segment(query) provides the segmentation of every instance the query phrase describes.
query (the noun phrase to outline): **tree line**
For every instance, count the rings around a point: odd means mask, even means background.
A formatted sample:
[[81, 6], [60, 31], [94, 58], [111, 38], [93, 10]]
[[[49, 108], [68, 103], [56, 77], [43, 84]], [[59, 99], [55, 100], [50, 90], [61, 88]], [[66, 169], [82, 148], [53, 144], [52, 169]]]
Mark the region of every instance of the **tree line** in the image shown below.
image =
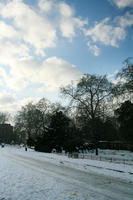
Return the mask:
[[31, 146], [35, 146], [36, 150], [40, 151], [51, 152], [53, 148], [59, 151], [64, 150], [68, 152], [72, 152], [77, 150], [80, 148], [91, 148], [90, 143], [96, 150], [96, 154], [98, 154], [99, 141], [125, 141], [133, 144], [133, 64], [130, 63], [130, 59], [126, 59], [124, 66], [117, 74], [114, 83], [108, 79], [106, 75], [101, 76], [94, 74], [84, 74], [77, 83], [72, 83], [59, 89], [63, 98], [67, 99], [68, 103], [67, 107], [57, 103], [53, 104], [45, 98], [40, 99], [37, 103], [31, 102], [21, 108], [17, 113], [14, 120], [14, 141], [17, 143], [26, 143]]

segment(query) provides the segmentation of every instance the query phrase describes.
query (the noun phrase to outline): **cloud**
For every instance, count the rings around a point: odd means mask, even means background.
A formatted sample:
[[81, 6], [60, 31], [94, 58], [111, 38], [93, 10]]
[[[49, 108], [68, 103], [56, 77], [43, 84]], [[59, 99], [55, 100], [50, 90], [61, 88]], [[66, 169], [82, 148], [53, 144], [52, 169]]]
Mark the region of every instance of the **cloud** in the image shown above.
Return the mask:
[[66, 3], [61, 1], [47, 0], [38, 0], [38, 7], [32, 7], [25, 3], [21, 0], [18, 1], [14, 0], [6, 1], [6, 3], [0, 5], [0, 14], [3, 19], [7, 19], [10, 21], [10, 25], [3, 22], [2, 21], [0, 25], [2, 30], [0, 34], [0, 38], [4, 38], [17, 39], [22, 42], [23, 41], [26, 45], [34, 48], [35, 54], [39, 54], [45, 57], [45, 49], [50, 48], [56, 47], [58, 39], [57, 34], [60, 30], [62, 37], [66, 38], [71, 39], [77, 35], [77, 30], [82, 30], [82, 27], [89, 22], [86, 20], [82, 20], [78, 17], [75, 17], [74, 9]]
[[0, 40], [0, 64], [7, 65], [13, 65], [16, 59], [22, 59], [27, 57], [31, 57], [28, 55], [30, 54], [30, 50], [25, 44], [21, 43], [14, 42], [14, 43], [12, 42], [7, 40], [7, 41]]
[[13, 26], [17, 29], [20, 36], [25, 42], [31, 45], [36, 48], [36, 53], [40, 53], [40, 54], [44, 55], [43, 49], [50, 47], [54, 47], [56, 44], [56, 31], [52, 23], [45, 17], [43, 17], [37, 12], [29, 6], [21, 1], [12, 1], [8, 3], [1, 9], [1, 14], [3, 18], [7, 18], [12, 19], [13, 23]]
[[39, 78], [47, 87], [47, 88], [55, 90], [56, 89], [62, 85], [64, 86], [68, 84], [73, 80], [74, 81], [78, 80], [81, 76], [82, 74], [75, 66], [62, 59], [60, 59], [56, 57], [51, 57], [44, 61], [41, 67], [42, 69]]
[[0, 112], [9, 112], [13, 114], [14, 115], [17, 111], [21, 109], [21, 107], [26, 105], [31, 102], [36, 103], [41, 99], [39, 98], [34, 98], [34, 99], [29, 97], [27, 98], [20, 99], [18, 100], [15, 95], [10, 93], [4, 92], [0, 95]]
[[72, 17], [74, 12], [72, 8], [67, 4], [64, 2], [63, 3], [59, 3], [59, 11], [61, 15], [62, 16], [66, 18], [66, 17], [69, 18], [67, 17]]
[[71, 18], [63, 17], [65, 18], [61, 18], [59, 27], [60, 27], [61, 32], [64, 38], [65, 37], [71, 39], [76, 36], [76, 30], [78, 29], [82, 30], [82, 28], [89, 22], [86, 20], [81, 20], [78, 18]]
[[15, 101], [15, 96], [12, 94], [4, 92], [4, 93], [0, 95], [0, 104], [4, 106], [10, 104], [14, 103]]
[[23, 98], [23, 99], [19, 101], [20, 108], [22, 106], [24, 106], [32, 102], [35, 103], [36, 103], [41, 99], [39, 98], [34, 98], [34, 99], [30, 97], [26, 98]]
[[0, 78], [3, 79], [1, 78], [6, 79], [7, 77], [7, 75], [5, 70], [1, 67], [0, 68]]
[[65, 37], [71, 39], [76, 36], [76, 29], [78, 29], [82, 30], [82, 27], [87, 24], [88, 24], [88, 21], [86, 20], [81, 20], [81, 19], [77, 17], [76, 19], [74, 16], [74, 11], [69, 5], [64, 2], [62, 3], [60, 3], [58, 7], [59, 7], [60, 18], [59, 27], [64, 38]]
[[[73, 80], [78, 80], [81, 76], [82, 73], [72, 64], [56, 56], [50, 57], [44, 60], [45, 50], [56, 46], [58, 42], [58, 37], [61, 36], [71, 40], [78, 35], [78, 33], [84, 31], [85, 35], [89, 40], [87, 44], [90, 51], [96, 56], [100, 55], [100, 50], [97, 44], [98, 43], [115, 47], [119, 46], [118, 42], [124, 39], [126, 35], [125, 29], [125, 25], [121, 26], [122, 22], [115, 27], [110, 23], [110, 19], [106, 18], [100, 22], [95, 24], [92, 28], [85, 29], [85, 26], [88, 25], [88, 21], [75, 16], [75, 10], [69, 5], [66, 2], [50, 0], [39, 0], [36, 8], [25, 3], [21, 0], [11, 0], [0, 4], [0, 13], [1, 17], [0, 24], [0, 67], [2, 82], [6, 87], [16, 91], [20, 91], [33, 83], [34, 84], [42, 85], [42, 88], [47, 88], [47, 90], [55, 90], [62, 85], [67, 85]], [[127, 21], [130, 16], [128, 14], [125, 17]], [[5, 70], [5, 65], [8, 70]], [[127, 22], [122, 23], [126, 25]]]
[[48, 91], [52, 90], [54, 91], [58, 89], [61, 85], [65, 85], [69, 84], [72, 80], [78, 80], [81, 76], [82, 73], [73, 65], [62, 59], [56, 57], [52, 57], [48, 58], [42, 62], [35, 60], [37, 59], [32, 58], [28, 58], [22, 59], [18, 59], [14, 60], [13, 64], [10, 68], [10, 75], [6, 74], [5, 70], [1, 68], [1, 70], [4, 74], [2, 75], [7, 87], [14, 90], [18, 91], [23, 89], [29, 85], [35, 83], [39, 83]]
[[8, 112], [13, 113], [16, 111], [17, 111], [19, 103], [18, 105], [16, 99], [17, 101], [16, 96], [16, 95], [5, 91], [3, 92], [1, 92], [0, 97], [0, 112], [6, 112], [10, 113]]
[[40, 9], [42, 12], [49, 13], [51, 11], [53, 4], [52, 0], [40, 0], [38, 4]]
[[0, 87], [4, 86], [3, 85], [3, 81], [0, 80]]
[[[23, 68], [19, 65], [19, 61], [21, 61], [21, 64], [24, 58], [30, 59], [29, 53], [29, 49], [26, 45], [22, 44], [14, 44], [8, 41], [0, 41], [0, 53], [1, 51], [0, 58], [0, 74], [1, 80], [4, 86], [8, 88], [13, 89], [17, 91], [24, 88], [28, 85], [28, 82], [25, 78], [21, 71], [22, 69]], [[6, 65], [6, 69], [5, 67]], [[18, 72], [20, 73], [17, 73]]]
[[[101, 21], [94, 24], [94, 26], [87, 29], [88, 21], [87, 19], [82, 19], [76, 16], [74, 8], [67, 3], [63, 1], [47, 0], [38, 0], [36, 7], [28, 5], [22, 0], [8, 0], [0, 4], [0, 13], [1, 17], [0, 26], [0, 43], [6, 41], [6, 46], [15, 46], [12, 51], [11, 49], [4, 55], [9, 54], [14, 54], [10, 52], [13, 51], [14, 53], [16, 47], [22, 48], [22, 44], [25, 46], [23, 52], [23, 53], [32, 54], [33, 52], [35, 56], [45, 56], [46, 49], [55, 47], [58, 45], [58, 41], [59, 37], [67, 38], [70, 41], [79, 34], [84, 33], [88, 37], [92, 44], [87, 44], [91, 52], [96, 56], [98, 56], [100, 51], [98, 45], [98, 43], [115, 47], [119, 47], [119, 42], [125, 39], [126, 35], [125, 27], [132, 25], [132, 14], [128, 13], [124, 16], [118, 17], [119, 21], [119, 25], [113, 25], [110, 19], [106, 18]], [[127, 2], [122, 5], [131, 5], [131, 1], [122, 1], [118, 0], [115, 2]]]
[[125, 31], [122, 27], [109, 25], [108, 23], [110, 19], [109, 18], [105, 18], [105, 19], [100, 22], [101, 23], [96, 23], [93, 28], [91, 28], [85, 31], [86, 36], [92, 37], [91, 38], [93, 42], [99, 42], [104, 45], [107, 45], [115, 47], [119, 47], [118, 42], [118, 41], [123, 40], [124, 40], [126, 36], [126, 32]]
[[132, 7], [133, 7], [133, 0], [108, 0], [113, 3], [119, 8]]
[[80, 28], [79, 29], [87, 23], [86, 20], [81, 20], [80, 18], [76, 17], [74, 17], [74, 9], [66, 3], [64, 2], [59, 1], [57, 2], [50, 0], [40, 0], [39, 2], [39, 6], [41, 10], [44, 14], [49, 13], [49, 15], [51, 10], [52, 14], [55, 17], [52, 19], [55, 19], [57, 31], [59, 29], [61, 32], [62, 36], [66, 38], [71, 39], [76, 36], [76, 29]]
[[17, 77], [13, 77], [15, 76], [7, 78], [6, 82], [6, 86], [11, 89], [16, 91], [20, 91], [25, 88], [26, 88], [26, 85], [27, 87], [29, 83], [26, 79], [25, 81], [25, 78], [20, 77], [22, 78], [18, 77], [20, 78]]
[[5, 39], [11, 39], [15, 40], [20, 37], [19, 36], [19, 35], [15, 29], [10, 25], [9, 25], [2, 21], [0, 21], [0, 39], [4, 40]]
[[124, 28], [129, 27], [133, 25], [133, 14], [129, 12], [125, 12], [127, 13], [123, 16], [120, 16], [116, 17], [116, 21], [120, 26]]
[[89, 49], [95, 56], [99, 56], [100, 54], [100, 50], [97, 45], [92, 45], [89, 41], [88, 44]]
[[75, 35], [75, 31], [74, 26], [72, 21], [68, 19], [62, 19], [60, 23], [60, 29], [63, 36], [64, 37], [69, 38], [73, 38]]

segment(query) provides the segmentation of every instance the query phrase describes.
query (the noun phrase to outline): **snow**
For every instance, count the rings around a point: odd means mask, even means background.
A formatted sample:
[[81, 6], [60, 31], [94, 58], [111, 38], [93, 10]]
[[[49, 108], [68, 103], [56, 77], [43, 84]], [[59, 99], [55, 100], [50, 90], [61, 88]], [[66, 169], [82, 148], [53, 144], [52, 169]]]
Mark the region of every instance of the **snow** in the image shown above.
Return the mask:
[[[103, 161], [92, 160], [86, 159], [78, 159], [68, 158], [68, 157], [64, 155], [60, 155], [52, 153], [47, 153], [35, 152], [35, 151], [30, 149], [28, 150], [28, 154], [23, 150], [25, 149], [18, 149], [17, 153], [16, 151], [17, 150], [13, 148], [9, 150], [15, 153], [18, 155], [26, 155], [26, 156], [34, 159], [35, 155], [38, 160], [47, 161], [52, 163], [56, 163], [58, 165], [62, 165], [73, 168], [89, 172], [88, 171], [94, 172], [107, 175], [109, 176], [116, 177], [116, 176], [120, 178], [128, 180], [132, 182], [133, 180], [133, 165], [120, 164]], [[110, 156], [113, 154], [108, 150], [104, 152], [108, 152], [109, 157]], [[125, 154], [129, 154], [131, 152], [126, 152], [125, 150]], [[120, 158], [120, 155], [118, 155], [118, 158]], [[117, 153], [121, 154], [120, 152]]]
[[[83, 200], [87, 199], [92, 200], [99, 200], [118, 199], [131, 200], [133, 195], [131, 188], [133, 187], [133, 178], [133, 165], [119, 164], [94, 160], [84, 159], [77, 159], [69, 158], [64, 155], [59, 155], [52, 153], [47, 153], [35, 152], [34, 150], [28, 149], [28, 151], [24, 151], [24, 148], [15, 147], [9, 146], [0, 149], [0, 178], [1, 182], [0, 187], [0, 200], [53, 200]], [[60, 169], [67, 169], [72, 170], [72, 173], [80, 174], [80, 173], [89, 173], [91, 180], [92, 185], [86, 185], [84, 181], [77, 178], [74, 179], [70, 173], [70, 176], [65, 176], [64, 171], [58, 174], [58, 172], [52, 171], [56, 167]], [[114, 193], [114, 198], [110, 198], [113, 196], [112, 192], [115, 187], [113, 181], [117, 181], [115, 180], [119, 181], [120, 185], [117, 185], [117, 189], [122, 191], [123, 184], [128, 185], [126, 190], [130, 193], [125, 197], [121, 194]], [[106, 187], [100, 186], [100, 188], [95, 189], [95, 184], [98, 185], [99, 184], [98, 179], [93, 180], [93, 176], [96, 177], [100, 176], [101, 180], [106, 183]], [[44, 161], [46, 167], [49, 162], [54, 167], [49, 170], [51, 171], [46, 171], [42, 165]], [[108, 190], [106, 193], [106, 188]]]
[[113, 150], [103, 149], [105, 150], [99, 149], [99, 152], [100, 156], [106, 156], [104, 157], [108, 156], [106, 157], [111, 158], [124, 159], [122, 160], [127, 159], [128, 159], [133, 161], [133, 152], [124, 150]]
[[[0, 178], [1, 182], [0, 187], [0, 200], [48, 200], [52, 200], [57, 199], [54, 197], [58, 197], [59, 200], [78, 199], [82, 199], [84, 198], [82, 194], [78, 194], [78, 192], [78, 191], [71, 192], [71, 185], [63, 186], [62, 183], [58, 182], [52, 177], [48, 177], [47, 175], [40, 173], [37, 172], [28, 168], [21, 167], [17, 164], [12, 162], [11, 163], [9, 159], [6, 159], [2, 156], [0, 155], [1, 160], [0, 163]], [[7, 148], [6, 150], [6, 154], [9, 150], [11, 153], [11, 148]], [[74, 197], [78, 196], [78, 198], [74, 198]], [[6, 149], [1, 149], [4, 151]]]

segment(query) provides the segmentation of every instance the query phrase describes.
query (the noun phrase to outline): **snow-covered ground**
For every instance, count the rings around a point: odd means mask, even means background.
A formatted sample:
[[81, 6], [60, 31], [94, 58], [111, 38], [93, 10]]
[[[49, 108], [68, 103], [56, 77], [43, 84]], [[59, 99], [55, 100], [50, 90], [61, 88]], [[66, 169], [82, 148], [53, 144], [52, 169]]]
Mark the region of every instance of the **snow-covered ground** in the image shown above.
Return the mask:
[[[0, 200], [67, 200], [129, 200], [133, 199], [133, 165], [120, 164], [86, 159], [77, 159], [69, 158], [66, 156], [54, 154], [36, 152], [33, 150], [24, 151], [24, 148], [13, 147], [12, 146], [8, 146], [0, 149]], [[120, 152], [118, 153], [128, 157], [129, 152]], [[111, 155], [111, 154], [108, 150], [108, 154]], [[115, 151], [115, 155], [117, 154]], [[130, 155], [132, 156], [132, 152]]]
[[105, 150], [99, 149], [99, 155], [97, 156], [95, 155], [95, 151], [93, 150], [87, 151], [89, 152], [80, 153], [79, 156], [81, 158], [86, 158], [95, 160], [106, 161], [116, 163], [124, 164], [133, 165], [133, 152], [129, 151], [121, 150]]
[[[103, 149], [105, 150], [99, 149], [99, 156], [110, 158], [112, 158], [112, 160], [115, 159], [122, 160], [126, 160], [133, 161], [133, 152], [124, 150], [111, 150]], [[93, 150], [92, 152], [90, 151], [87, 153], [90, 155], [94, 155], [95, 153]]]

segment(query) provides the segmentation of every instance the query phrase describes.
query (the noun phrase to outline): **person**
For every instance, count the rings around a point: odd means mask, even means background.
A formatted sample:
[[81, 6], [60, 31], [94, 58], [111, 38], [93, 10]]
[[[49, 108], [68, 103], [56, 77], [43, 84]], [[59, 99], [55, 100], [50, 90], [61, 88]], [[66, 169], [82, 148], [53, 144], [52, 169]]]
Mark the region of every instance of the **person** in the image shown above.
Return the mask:
[[4, 143], [3, 144], [2, 142], [1, 147], [4, 148]]
[[25, 147], [25, 151], [27, 151], [27, 144]]

